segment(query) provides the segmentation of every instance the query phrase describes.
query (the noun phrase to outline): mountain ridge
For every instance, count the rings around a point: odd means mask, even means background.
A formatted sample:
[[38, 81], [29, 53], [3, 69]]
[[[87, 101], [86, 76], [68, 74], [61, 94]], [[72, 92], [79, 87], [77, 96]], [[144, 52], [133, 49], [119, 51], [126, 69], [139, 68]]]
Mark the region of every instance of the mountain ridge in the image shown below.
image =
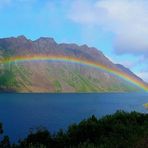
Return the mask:
[[[9, 80], [5, 78], [5, 74], [1, 74], [0, 81], [0, 87], [2, 91], [6, 90], [14, 90], [17, 92], [97, 92], [124, 91], [136, 91], [140, 89], [137, 87], [115, 76], [103, 71], [99, 71], [90, 67], [88, 67], [76, 64], [60, 63], [56, 62], [52, 63], [45, 61], [43, 62], [39, 61], [35, 63], [31, 62], [13, 64], [1, 66], [1, 73], [8, 73], [9, 77], [13, 77], [13, 81], [7, 82]], [[0, 39], [0, 57], [4, 59], [17, 56], [42, 55], [50, 55], [70, 57], [82, 59], [87, 60], [105, 65], [110, 68], [118, 70], [122, 72], [126, 73], [138, 81], [142, 83], [146, 84], [142, 79], [137, 76], [123, 65], [115, 64], [111, 61], [99, 50], [93, 47], [88, 47], [86, 44], [82, 45], [78, 45], [74, 43], [69, 44], [65, 43], [57, 43], [53, 38], [45, 37], [41, 37], [33, 41], [21, 35], [17, 37], [3, 38]]]

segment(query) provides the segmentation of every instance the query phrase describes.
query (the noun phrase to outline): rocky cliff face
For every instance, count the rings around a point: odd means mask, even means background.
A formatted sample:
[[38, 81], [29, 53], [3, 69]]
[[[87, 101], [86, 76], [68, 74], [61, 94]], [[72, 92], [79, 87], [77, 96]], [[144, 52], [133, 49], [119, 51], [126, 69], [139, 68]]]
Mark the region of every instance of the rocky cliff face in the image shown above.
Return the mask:
[[[29, 92], [96, 92], [119, 91], [131, 91], [140, 90], [137, 87], [115, 76], [103, 71], [100, 71], [94, 68], [77, 64], [73, 64], [61, 62], [57, 62], [39, 61], [33, 62], [29, 61], [29, 62], [12, 63], [2, 64], [1, 62], [0, 75], [0, 90], [3, 91]], [[36, 55], [40, 54], [44, 55], [57, 55], [69, 57], [73, 57], [87, 60], [103, 64], [111, 68], [119, 70], [124, 72], [138, 80], [144, 83], [141, 79], [134, 74], [128, 69], [121, 65], [112, 63], [109, 59], [105, 57], [103, 53], [97, 49], [93, 47], [89, 47], [86, 45], [79, 46], [75, 44], [64, 44], [66, 43], [58, 44], [56, 43], [53, 38], [42, 37], [34, 41], [28, 39], [24, 36], [20, 36], [16, 38], [13, 37], [0, 39], [0, 58], [7, 58], [15, 56], [21, 56]]]

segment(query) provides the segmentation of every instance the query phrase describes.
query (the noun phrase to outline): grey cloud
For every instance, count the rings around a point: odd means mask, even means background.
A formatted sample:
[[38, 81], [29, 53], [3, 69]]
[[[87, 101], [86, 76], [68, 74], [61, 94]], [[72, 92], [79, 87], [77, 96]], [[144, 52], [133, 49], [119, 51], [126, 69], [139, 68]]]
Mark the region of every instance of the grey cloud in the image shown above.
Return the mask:
[[97, 28], [98, 27], [105, 31], [112, 32], [115, 36], [113, 45], [114, 45], [115, 52], [119, 54], [132, 54], [137, 55], [135, 54], [141, 55], [148, 56], [148, 6], [148, 2], [144, 0], [99, 0], [93, 1], [85, 0], [79, 1], [81, 0], [75, 0], [73, 4], [72, 5], [70, 12], [69, 17], [71, 20], [84, 26], [93, 26]]

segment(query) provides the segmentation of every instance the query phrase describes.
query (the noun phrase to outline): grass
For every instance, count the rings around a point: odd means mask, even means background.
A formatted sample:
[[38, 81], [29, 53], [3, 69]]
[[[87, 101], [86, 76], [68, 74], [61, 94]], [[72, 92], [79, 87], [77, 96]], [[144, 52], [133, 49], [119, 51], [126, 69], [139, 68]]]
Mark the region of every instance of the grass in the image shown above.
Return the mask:
[[148, 103], [146, 103], [144, 104], [143, 105], [147, 110], [148, 108]]
[[62, 88], [60, 82], [56, 80], [55, 82], [54, 80], [54, 85], [56, 93], [57, 92], [61, 92], [62, 90]]

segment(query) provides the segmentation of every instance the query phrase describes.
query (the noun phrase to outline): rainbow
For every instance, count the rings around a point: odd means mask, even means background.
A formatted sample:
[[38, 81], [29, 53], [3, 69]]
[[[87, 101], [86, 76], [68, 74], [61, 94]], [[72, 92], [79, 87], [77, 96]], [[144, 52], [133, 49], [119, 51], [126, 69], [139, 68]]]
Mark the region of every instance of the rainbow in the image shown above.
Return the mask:
[[50, 61], [63, 62], [74, 63], [83, 65], [92, 67], [109, 73], [114, 75], [125, 80], [129, 82], [146, 91], [148, 91], [148, 85], [145, 83], [127, 74], [122, 71], [121, 71], [116, 68], [111, 68], [107, 66], [97, 62], [86, 60], [87, 59], [78, 58], [70, 56], [48, 55], [43, 55], [39, 54], [41, 55], [33, 55], [23, 56], [19, 56], [11, 57], [3, 59], [0, 60], [0, 64], [4, 64], [11, 63], [15, 62], [15, 63], [19, 62], [34, 61]]

